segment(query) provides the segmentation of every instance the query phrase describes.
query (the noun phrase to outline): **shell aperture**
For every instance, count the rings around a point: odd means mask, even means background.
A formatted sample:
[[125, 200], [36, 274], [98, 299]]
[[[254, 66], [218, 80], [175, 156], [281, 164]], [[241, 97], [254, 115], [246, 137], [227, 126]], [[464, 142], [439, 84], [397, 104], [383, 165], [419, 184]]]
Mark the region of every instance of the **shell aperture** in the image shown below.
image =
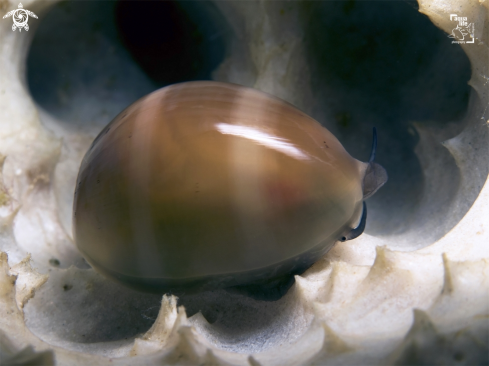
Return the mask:
[[351, 157], [336, 138], [316, 121], [286, 102], [256, 90], [236, 85], [216, 82], [190, 82], [168, 86], [154, 92], [134, 103], [115, 118], [96, 138], [81, 164], [75, 194], [73, 223], [75, 243], [89, 263], [101, 273], [136, 289], [160, 292], [174, 292], [213, 289], [257, 283], [264, 280], [272, 280], [304, 271], [354, 228], [361, 227], [365, 193], [372, 195], [386, 179], [385, 171], [377, 163], [363, 163]]

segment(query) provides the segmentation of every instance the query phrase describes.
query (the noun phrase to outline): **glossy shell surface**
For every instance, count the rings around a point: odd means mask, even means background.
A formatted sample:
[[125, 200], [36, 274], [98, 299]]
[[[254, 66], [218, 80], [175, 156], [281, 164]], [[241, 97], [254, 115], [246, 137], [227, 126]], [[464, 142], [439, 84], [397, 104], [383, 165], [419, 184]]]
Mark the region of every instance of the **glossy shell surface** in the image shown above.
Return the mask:
[[244, 284], [265, 278], [271, 278], [307, 268], [358, 222], [362, 209], [362, 180], [367, 165], [351, 157], [333, 135], [316, 121], [286, 102], [267, 94], [246, 87], [215, 82], [189, 82], [160, 89], [134, 103], [115, 118], [96, 138], [81, 164], [75, 194], [73, 225], [76, 244], [89, 263], [105, 275], [142, 290], [167, 291], [182, 289], [208, 289]]

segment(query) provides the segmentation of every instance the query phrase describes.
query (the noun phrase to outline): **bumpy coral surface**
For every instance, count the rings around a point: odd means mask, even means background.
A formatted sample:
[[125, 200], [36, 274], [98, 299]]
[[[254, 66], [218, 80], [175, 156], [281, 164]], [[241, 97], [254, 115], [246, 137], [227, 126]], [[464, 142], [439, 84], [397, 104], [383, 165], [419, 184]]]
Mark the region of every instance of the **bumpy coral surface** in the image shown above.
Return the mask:
[[[238, 83], [274, 94], [305, 110], [334, 132], [353, 155], [362, 156], [368, 149], [371, 125], [380, 127], [379, 162], [387, 168], [392, 181], [369, 202], [370, 223], [364, 235], [349, 242], [341, 243], [297, 279], [290, 291], [277, 302], [260, 301], [223, 290], [182, 296], [141, 294], [106, 280], [84, 262], [71, 240], [71, 210], [76, 176], [82, 157], [96, 134], [125, 106], [165, 83], [139, 68], [130, 45], [131, 35], [120, 37], [116, 31], [124, 28], [112, 14], [125, 11], [114, 2], [47, 2], [31, 0], [22, 4], [39, 18], [29, 18], [30, 31], [12, 31], [12, 18], [0, 19], [0, 253], [0, 359], [2, 364], [121, 365], [201, 364], [222, 365], [488, 364], [489, 344], [489, 184], [487, 180], [489, 152], [489, 66], [488, 29], [489, 10], [488, 1], [420, 0], [418, 9], [415, 3], [343, 2], [183, 2], [164, 9], [200, 27], [201, 41], [188, 32], [188, 42], [200, 45], [202, 73], [189, 76]], [[0, 16], [18, 7], [16, 2], [0, 0]]]

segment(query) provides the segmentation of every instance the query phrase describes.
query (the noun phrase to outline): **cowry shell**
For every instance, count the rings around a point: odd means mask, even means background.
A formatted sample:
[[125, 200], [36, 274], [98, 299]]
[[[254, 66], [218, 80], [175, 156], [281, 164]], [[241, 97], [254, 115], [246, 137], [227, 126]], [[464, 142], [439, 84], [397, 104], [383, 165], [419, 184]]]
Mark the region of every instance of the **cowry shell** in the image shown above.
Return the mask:
[[[336, 138], [316, 121], [284, 101], [253, 89], [217, 82], [188, 82], [163, 88], [139, 100], [116, 117], [96, 138], [81, 164], [75, 193], [73, 226], [76, 244], [88, 262], [105, 275], [136, 288], [153, 291], [180, 291], [210, 289], [240, 285], [302, 272], [328, 251], [337, 240], [350, 238], [349, 232], [356, 227], [364, 211], [363, 198], [372, 194], [387, 178], [381, 166], [361, 162], [351, 157]], [[373, 171], [382, 177], [378, 183], [374, 176]]]

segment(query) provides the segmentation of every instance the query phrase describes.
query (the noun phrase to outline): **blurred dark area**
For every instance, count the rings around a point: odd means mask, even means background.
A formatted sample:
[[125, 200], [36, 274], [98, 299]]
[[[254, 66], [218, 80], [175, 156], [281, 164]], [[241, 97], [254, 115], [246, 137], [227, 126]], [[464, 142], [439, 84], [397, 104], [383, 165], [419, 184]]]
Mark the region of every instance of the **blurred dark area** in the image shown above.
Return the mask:
[[179, 2], [175, 1], [110, 1], [61, 1], [55, 5], [43, 16], [32, 42], [27, 59], [27, 83], [34, 100], [50, 114], [66, 123], [77, 124], [87, 129], [92, 125], [97, 132], [123, 109], [141, 97], [161, 87], [174, 83], [192, 80], [209, 80], [214, 69], [218, 67], [225, 58], [228, 32], [226, 21], [213, 4], [208, 1]]
[[[205, 16], [200, 22], [193, 20], [178, 1], [117, 1], [115, 8], [115, 21], [119, 36], [132, 57], [151, 79], [158, 83], [167, 84], [191, 80], [210, 79], [210, 73], [219, 65], [223, 57], [223, 45], [213, 45], [203, 28], [209, 28], [209, 24], [198, 24], [204, 22]], [[195, 7], [203, 7], [197, 3]]]
[[[377, 128], [379, 139], [376, 161], [387, 170], [389, 177], [387, 184], [368, 200], [369, 214], [366, 232], [375, 235], [399, 234], [416, 215], [416, 207], [423, 196], [424, 178], [420, 162], [414, 151], [420, 138], [413, 122], [423, 126], [441, 129], [450, 126], [451, 133], [444, 138], [454, 137], [465, 127], [461, 121], [467, 111], [470, 91], [468, 81], [471, 75], [470, 62], [460, 46], [452, 43], [450, 38], [424, 15], [418, 12], [417, 2], [408, 1], [347, 1], [311, 1], [305, 3], [303, 17], [308, 63], [311, 69], [313, 93], [316, 99], [313, 116], [338, 137], [349, 153], [356, 158], [363, 161], [368, 160], [373, 126]], [[392, 215], [392, 207], [396, 208], [396, 215]]]

